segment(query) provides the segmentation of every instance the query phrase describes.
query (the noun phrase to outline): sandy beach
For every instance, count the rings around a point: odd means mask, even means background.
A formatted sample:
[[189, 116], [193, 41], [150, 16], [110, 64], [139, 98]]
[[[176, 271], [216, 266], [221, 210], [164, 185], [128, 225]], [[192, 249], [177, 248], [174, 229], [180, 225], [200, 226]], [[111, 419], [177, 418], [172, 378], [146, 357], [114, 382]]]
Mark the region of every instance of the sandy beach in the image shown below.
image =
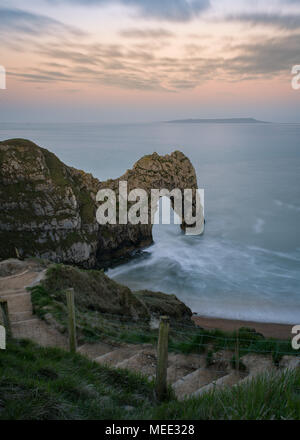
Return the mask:
[[253, 328], [258, 332], [262, 334], [266, 337], [270, 337], [278, 339], [290, 339], [291, 337], [292, 324], [286, 324], [266, 323], [247, 321], [232, 320], [219, 318], [213, 318], [201, 316], [193, 316], [192, 320], [193, 319], [197, 325], [206, 329], [218, 329], [224, 331], [231, 331], [236, 330], [242, 327], [246, 327]]

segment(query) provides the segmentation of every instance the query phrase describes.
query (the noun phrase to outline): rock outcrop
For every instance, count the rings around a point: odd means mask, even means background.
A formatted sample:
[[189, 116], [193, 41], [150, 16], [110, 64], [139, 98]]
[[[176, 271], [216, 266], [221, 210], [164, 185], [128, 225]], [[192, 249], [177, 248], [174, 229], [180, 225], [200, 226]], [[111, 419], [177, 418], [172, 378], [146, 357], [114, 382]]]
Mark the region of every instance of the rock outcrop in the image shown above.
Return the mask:
[[65, 165], [52, 153], [27, 140], [13, 139], [0, 142], [0, 260], [17, 256], [23, 257], [34, 256], [61, 263], [74, 264], [87, 268], [102, 267], [113, 260], [129, 254], [152, 243], [152, 225], [99, 225], [96, 220], [96, 195], [99, 189], [110, 188], [118, 191], [119, 181], [128, 181], [128, 191], [137, 188], [145, 189], [149, 194], [151, 189], [197, 189], [196, 173], [190, 161], [183, 153], [176, 151], [170, 155], [160, 156], [156, 153], [142, 158], [128, 171], [118, 179], [101, 182], [89, 174]]
[[[131, 319], [135, 320], [142, 319], [146, 322], [167, 314], [174, 322], [184, 322], [192, 326], [191, 318], [192, 314], [191, 310], [174, 295], [170, 295], [159, 292], [144, 291], [136, 292], [131, 291], [131, 289], [112, 280], [102, 270], [86, 270], [71, 266], [59, 264], [49, 266], [45, 276], [40, 283], [45, 292], [49, 293], [51, 299], [48, 305], [51, 309], [52, 302], [65, 302], [65, 289], [72, 287], [75, 293], [75, 299], [76, 307], [82, 312], [100, 312], [102, 317], [104, 314], [122, 316], [128, 320]], [[42, 305], [43, 313], [45, 308], [45, 302]], [[42, 306], [38, 301], [36, 307]], [[45, 299], [44, 292], [43, 299]]]
[[89, 175], [66, 166], [53, 154], [29, 141], [19, 139], [0, 142], [0, 234], [1, 244], [0, 255], [1, 259], [20, 255], [20, 257], [35, 256], [58, 262], [66, 262], [91, 266], [95, 265], [95, 258], [97, 247], [98, 226], [95, 220], [95, 197], [99, 183], [96, 179]]

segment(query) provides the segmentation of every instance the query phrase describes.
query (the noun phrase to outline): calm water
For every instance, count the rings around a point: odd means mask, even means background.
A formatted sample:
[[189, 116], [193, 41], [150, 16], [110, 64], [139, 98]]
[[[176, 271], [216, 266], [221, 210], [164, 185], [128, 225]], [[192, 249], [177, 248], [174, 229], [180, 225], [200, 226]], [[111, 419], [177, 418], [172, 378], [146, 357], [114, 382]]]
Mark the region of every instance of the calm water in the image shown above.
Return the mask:
[[90, 172], [102, 180], [119, 176], [141, 156], [155, 151], [163, 155], [179, 148], [191, 159], [197, 171], [199, 187], [205, 188], [206, 231], [204, 237], [185, 237], [176, 225], [154, 227], [155, 244], [147, 250], [143, 257], [109, 271], [110, 276], [134, 289], [146, 288], [175, 294], [200, 314], [210, 316], [300, 324], [300, 125], [278, 124], [265, 125], [183, 124], [115, 125], [79, 124], [0, 124], [0, 140], [15, 137], [28, 138], [56, 153], [65, 163]]

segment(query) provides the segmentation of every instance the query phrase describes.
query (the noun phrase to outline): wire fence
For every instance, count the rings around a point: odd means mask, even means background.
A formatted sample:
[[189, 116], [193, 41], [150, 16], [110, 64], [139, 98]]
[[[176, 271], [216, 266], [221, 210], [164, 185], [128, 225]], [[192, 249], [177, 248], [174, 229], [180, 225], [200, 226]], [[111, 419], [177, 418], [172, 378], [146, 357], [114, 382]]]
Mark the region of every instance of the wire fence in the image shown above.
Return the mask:
[[[65, 313], [59, 318], [47, 313], [42, 320], [34, 315], [29, 316], [27, 312], [19, 312], [18, 318], [14, 320], [14, 311], [9, 310], [9, 302], [4, 300], [0, 301], [0, 323], [6, 327], [7, 333], [15, 338], [30, 339], [43, 346], [58, 347], [86, 355], [100, 364], [137, 371], [151, 379], [155, 379], [158, 398], [162, 399], [167, 391], [167, 385], [171, 384], [178, 394], [195, 392], [212, 384], [227, 383], [231, 385], [252, 375], [256, 372], [288, 367], [291, 360], [297, 358], [300, 363], [300, 353], [292, 349], [291, 341], [267, 338], [253, 329], [243, 328], [226, 334], [218, 330], [208, 330], [198, 327], [192, 320], [180, 321], [175, 316], [167, 317], [131, 316], [94, 312], [87, 314], [76, 308], [73, 289], [68, 289]], [[94, 318], [89, 321], [91, 314]]]

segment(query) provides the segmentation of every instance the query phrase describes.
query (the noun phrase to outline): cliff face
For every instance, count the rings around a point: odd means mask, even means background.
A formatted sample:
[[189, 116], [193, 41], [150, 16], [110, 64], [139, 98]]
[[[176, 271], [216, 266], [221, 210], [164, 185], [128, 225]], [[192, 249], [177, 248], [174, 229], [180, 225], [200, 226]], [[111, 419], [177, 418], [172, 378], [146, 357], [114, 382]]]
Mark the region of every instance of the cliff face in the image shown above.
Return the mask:
[[170, 155], [160, 156], [156, 153], [142, 158], [129, 170], [118, 179], [100, 182], [91, 175], [65, 165], [52, 153], [27, 140], [13, 139], [0, 143], [0, 259], [15, 257], [17, 253], [22, 257], [35, 256], [53, 261], [80, 265], [84, 267], [94, 267], [102, 265], [152, 243], [152, 225], [99, 225], [96, 220], [96, 193], [102, 188], [118, 189], [119, 181], [128, 181], [128, 191], [140, 187], [150, 193], [151, 188], [182, 189], [188, 188], [193, 189], [197, 188], [197, 181], [195, 171], [191, 163], [183, 153], [176, 151]]
[[91, 176], [66, 166], [53, 154], [29, 141], [23, 140], [8, 140], [0, 143], [0, 234], [1, 242], [0, 255], [2, 259], [15, 256], [17, 251], [21, 257], [36, 256], [59, 262], [66, 262], [91, 266], [95, 264], [95, 257], [97, 246], [98, 225], [95, 220], [94, 210], [94, 202], [99, 182]]

